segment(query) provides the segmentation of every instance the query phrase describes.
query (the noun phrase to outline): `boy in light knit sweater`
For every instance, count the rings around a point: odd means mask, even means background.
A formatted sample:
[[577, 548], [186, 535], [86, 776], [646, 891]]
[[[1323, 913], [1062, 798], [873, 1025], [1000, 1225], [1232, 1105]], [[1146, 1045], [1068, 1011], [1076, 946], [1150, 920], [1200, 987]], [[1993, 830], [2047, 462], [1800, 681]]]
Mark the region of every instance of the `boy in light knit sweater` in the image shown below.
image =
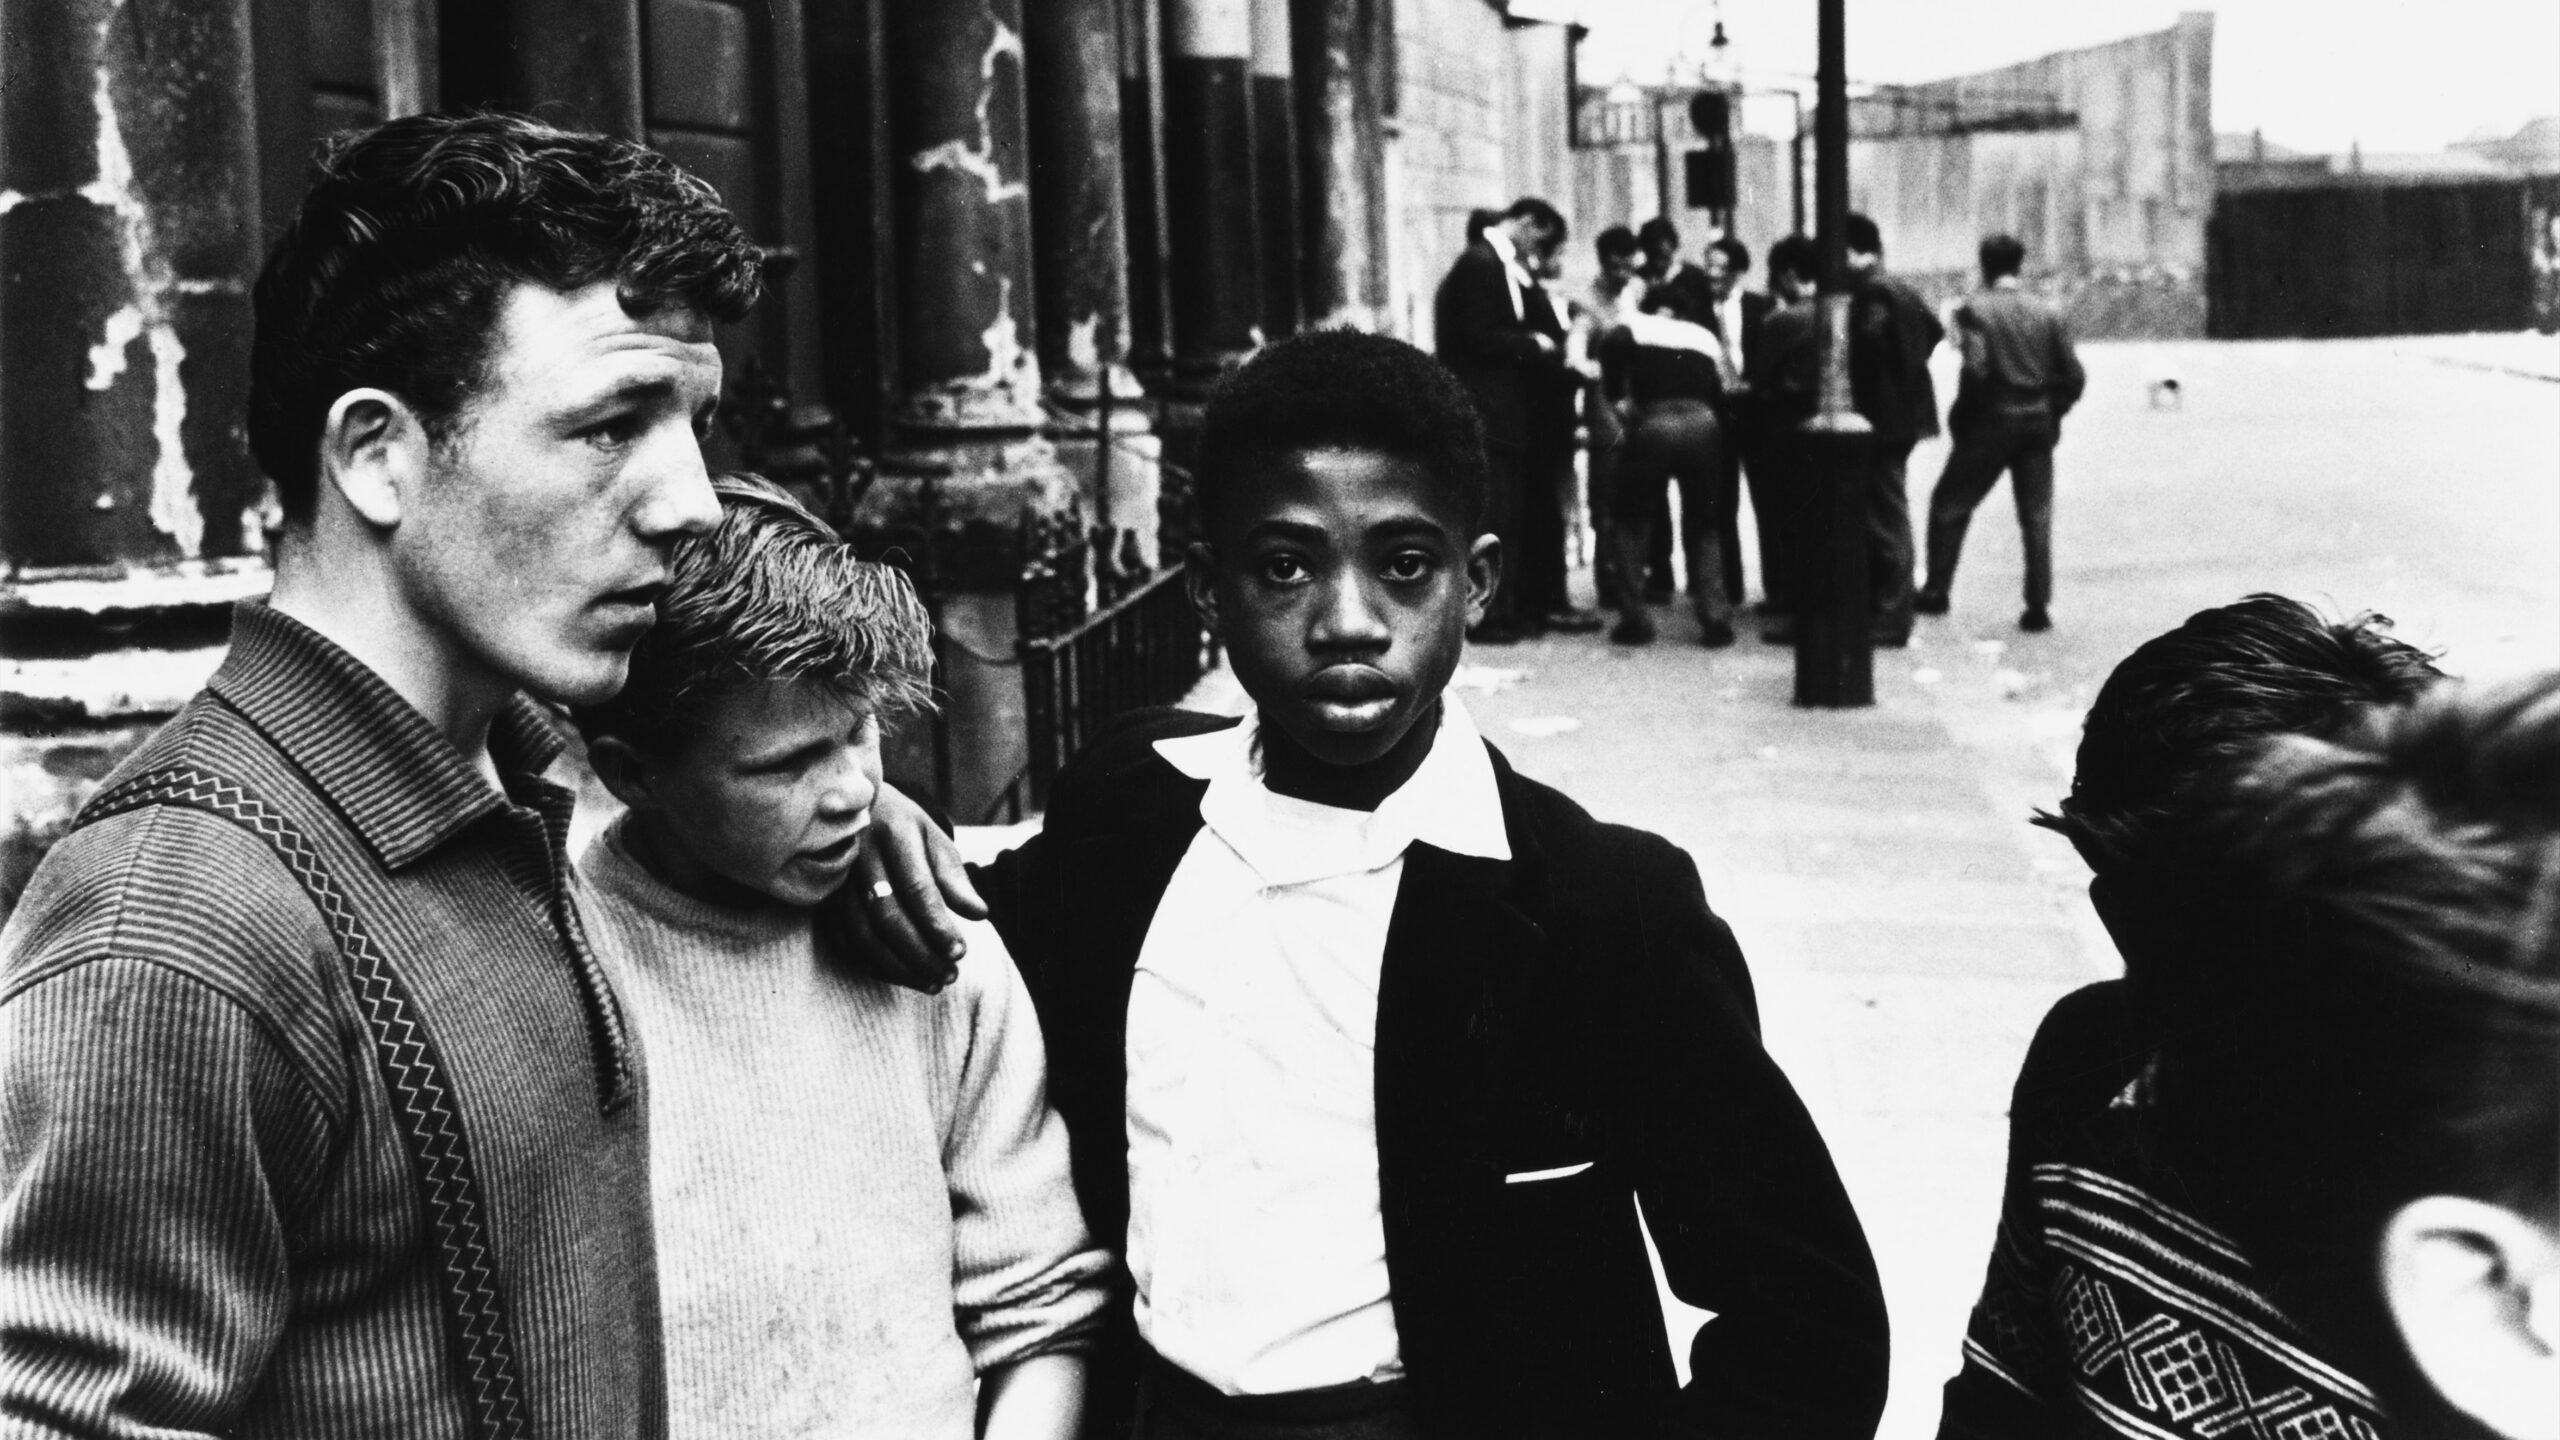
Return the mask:
[[1084, 1342], [1103, 1303], [1106, 1256], [1092, 1245], [1070, 1184], [1067, 1136], [1044, 1097], [1041, 1032], [1016, 971], [991, 927], [969, 927], [970, 964], [940, 993], [920, 993], [862, 977], [860, 962], [814, 931], [811, 907], [841, 886], [861, 849], [881, 780], [880, 726], [927, 697], [929, 620], [902, 575], [858, 559], [781, 488], [752, 477], [722, 477], [719, 527], [677, 549], [673, 581], [617, 699], [576, 713], [599, 777], [629, 808], [591, 844], [580, 862], [583, 907], [599, 951], [636, 1016], [649, 1068], [651, 1153], [673, 1436], [1059, 1437], [1081, 1421]]

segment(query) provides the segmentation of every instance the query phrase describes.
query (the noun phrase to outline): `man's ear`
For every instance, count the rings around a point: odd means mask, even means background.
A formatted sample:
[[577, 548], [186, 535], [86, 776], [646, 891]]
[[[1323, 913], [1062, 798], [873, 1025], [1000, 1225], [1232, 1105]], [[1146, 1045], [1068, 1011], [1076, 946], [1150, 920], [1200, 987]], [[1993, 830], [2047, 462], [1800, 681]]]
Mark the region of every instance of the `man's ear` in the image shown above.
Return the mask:
[[330, 408], [321, 433], [318, 459], [322, 484], [334, 488], [365, 523], [382, 530], [396, 529], [402, 517], [402, 497], [424, 476], [431, 443], [420, 420], [406, 402], [387, 391], [369, 387], [350, 390], [340, 395]]
[[1472, 629], [1483, 621], [1487, 608], [1503, 580], [1504, 554], [1498, 537], [1489, 533], [1477, 537], [1470, 547], [1466, 562], [1468, 589], [1467, 626]]
[[2414, 1200], [2393, 1215], [2383, 1231], [2380, 1264], [2383, 1297], [2404, 1344], [2420, 1372], [2443, 1400], [2508, 1440], [2560, 1440], [2560, 1237], [2503, 1207], [2464, 1197], [2439, 1195]]
[[1193, 542], [1187, 546], [1184, 555], [1184, 583], [1186, 592], [1205, 626], [1214, 635], [1223, 636], [1215, 588], [1218, 568], [1216, 553], [1206, 542]]
[[591, 741], [588, 752], [590, 766], [609, 792], [635, 812], [648, 813], [660, 809], [646, 756], [620, 736], [606, 735]]

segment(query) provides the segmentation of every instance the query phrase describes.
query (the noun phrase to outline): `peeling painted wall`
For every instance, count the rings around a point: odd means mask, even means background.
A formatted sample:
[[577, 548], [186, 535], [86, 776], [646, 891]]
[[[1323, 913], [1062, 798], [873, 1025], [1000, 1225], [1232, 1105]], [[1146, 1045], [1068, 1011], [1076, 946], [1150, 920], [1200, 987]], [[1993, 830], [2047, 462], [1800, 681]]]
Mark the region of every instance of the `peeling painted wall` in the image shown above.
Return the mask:
[[1030, 193], [1026, 180], [1025, 95], [1019, 0], [980, 0], [976, 3], [891, 8], [894, 52], [913, 59], [894, 80], [893, 141], [905, 157], [896, 186], [903, 424], [941, 429], [1039, 425], [1042, 420], [1039, 364], [1030, 344], [1033, 320]]
[[240, 419], [249, 337], [248, 292], [258, 259], [257, 188], [247, 0], [60, 0], [11, 10], [9, 39], [0, 54], [0, 392], [0, 555], [12, 569], [143, 565], [250, 552], [258, 539], [252, 515], [263, 484], [247, 454]]

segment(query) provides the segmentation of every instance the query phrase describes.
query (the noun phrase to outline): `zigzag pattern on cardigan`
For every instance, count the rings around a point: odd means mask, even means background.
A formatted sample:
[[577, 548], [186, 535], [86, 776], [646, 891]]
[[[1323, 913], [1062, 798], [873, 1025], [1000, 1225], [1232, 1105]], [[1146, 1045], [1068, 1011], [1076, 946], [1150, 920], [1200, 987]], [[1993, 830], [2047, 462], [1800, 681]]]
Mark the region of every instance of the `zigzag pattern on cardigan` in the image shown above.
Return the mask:
[[172, 767], [138, 775], [91, 799], [73, 828], [138, 809], [166, 805], [194, 809], [228, 820], [266, 843], [310, 897], [328, 927], [348, 972], [416, 1172], [419, 1193], [439, 1246], [442, 1300], [453, 1357], [480, 1440], [516, 1440], [529, 1433], [529, 1419], [510, 1334], [493, 1272], [478, 1183], [465, 1130], [445, 1077], [443, 1062], [410, 994], [308, 837], [286, 816], [232, 780], [194, 767]]

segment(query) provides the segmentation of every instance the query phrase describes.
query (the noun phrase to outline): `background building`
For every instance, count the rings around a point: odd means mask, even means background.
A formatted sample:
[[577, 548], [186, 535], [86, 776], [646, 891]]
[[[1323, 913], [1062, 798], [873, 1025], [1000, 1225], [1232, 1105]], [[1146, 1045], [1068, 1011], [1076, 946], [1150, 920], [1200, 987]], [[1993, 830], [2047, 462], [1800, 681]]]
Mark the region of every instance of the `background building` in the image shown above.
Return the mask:
[[1975, 250], [1984, 235], [2006, 230], [2028, 247], [2027, 283], [2058, 301], [2083, 337], [2203, 335], [2206, 228], [2215, 198], [2215, 142], [2211, 119], [2213, 15], [2191, 11], [2166, 30], [1948, 80], [1879, 90], [1852, 102], [1851, 204], [1875, 218], [1885, 235], [1891, 269], [1933, 293], [1955, 295], [1977, 284]]
[[[6, 827], [0, 906], [96, 779], [203, 681], [221, 654], [230, 602], [263, 593], [270, 505], [241, 428], [252, 282], [301, 195], [314, 143], [393, 115], [491, 105], [647, 141], [713, 183], [775, 260], [767, 303], [718, 337], [730, 374], [714, 463], [750, 463], [801, 487], [863, 544], [913, 560], [940, 624], [947, 722], [894, 758], [901, 780], [939, 792], [962, 819], [1037, 795], [1041, 764], [1095, 707], [1145, 698], [1200, 660], [1160, 563], [1181, 534], [1180, 462], [1206, 386], [1255, 345], [1316, 323], [1388, 328], [1427, 344], [1430, 298], [1473, 209], [1569, 189], [1569, 29], [1510, 18], [1503, 0], [992, 0], [968, 7], [872, 0], [207, 0], [179, 7], [56, 0], [11, 9], [0, 79], [0, 628]], [[1151, 615], [1150, 670], [1082, 632]]]

